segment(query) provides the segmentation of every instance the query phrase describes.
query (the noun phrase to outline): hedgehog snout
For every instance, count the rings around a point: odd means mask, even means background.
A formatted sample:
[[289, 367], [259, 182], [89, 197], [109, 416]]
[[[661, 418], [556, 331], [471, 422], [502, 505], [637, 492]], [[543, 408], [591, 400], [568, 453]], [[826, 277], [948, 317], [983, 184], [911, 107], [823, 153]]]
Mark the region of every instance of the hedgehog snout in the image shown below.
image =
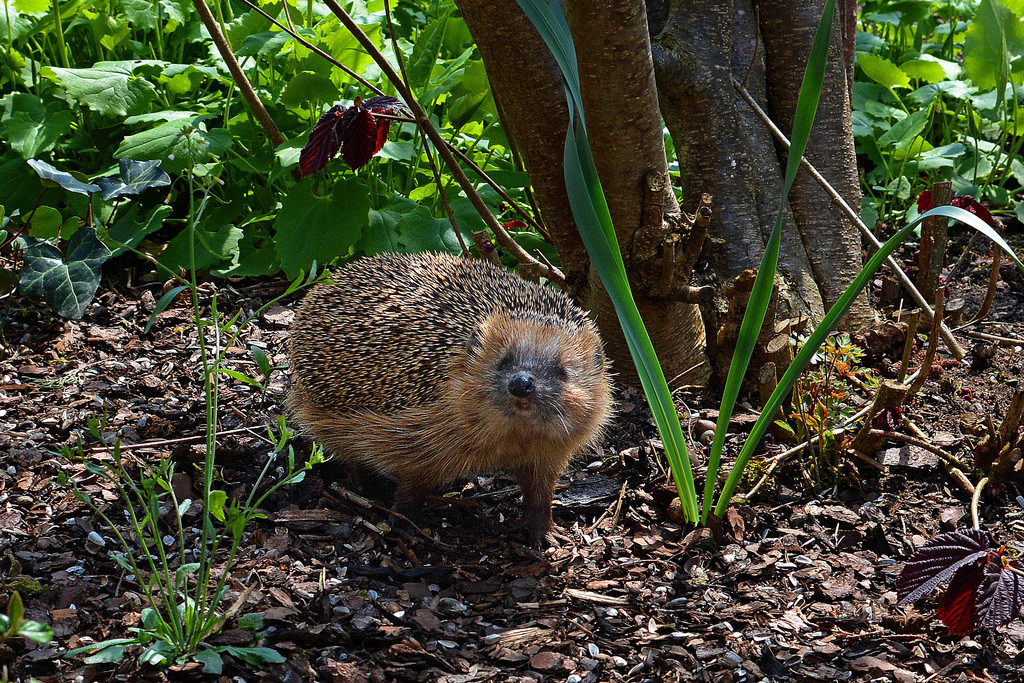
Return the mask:
[[517, 372], [508, 383], [508, 389], [509, 393], [518, 398], [524, 399], [528, 398], [534, 394], [536, 390], [536, 384], [533, 375], [527, 372]]

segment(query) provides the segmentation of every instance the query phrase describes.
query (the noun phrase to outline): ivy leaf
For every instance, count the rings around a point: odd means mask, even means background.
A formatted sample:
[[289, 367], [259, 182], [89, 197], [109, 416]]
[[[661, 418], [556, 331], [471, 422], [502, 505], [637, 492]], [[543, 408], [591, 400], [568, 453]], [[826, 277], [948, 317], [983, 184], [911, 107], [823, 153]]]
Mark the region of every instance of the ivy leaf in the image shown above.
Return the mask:
[[102, 266], [111, 256], [110, 250], [97, 238], [95, 230], [89, 226], [78, 230], [68, 241], [66, 255], [48, 242], [30, 237], [20, 237], [24, 250], [24, 266], [20, 286], [25, 293], [42, 298], [60, 316], [73, 319], [81, 318], [99, 286]]
[[136, 63], [129, 61], [99, 62], [88, 68], [79, 69], [75, 68], [45, 67], [41, 74], [59, 84], [67, 97], [98, 113], [113, 117], [123, 117], [144, 111], [149, 103], [157, 97], [155, 85], [133, 73]]
[[44, 186], [58, 186], [70, 192], [86, 195], [100, 191], [100, 187], [95, 184], [82, 182], [67, 172], [60, 171], [47, 163], [36, 159], [31, 159], [26, 161], [43, 181]]
[[119, 161], [120, 178], [110, 177], [97, 179], [97, 184], [103, 191], [103, 199], [107, 200], [126, 195], [136, 195], [150, 188], [170, 185], [170, 176], [160, 168], [159, 160], [137, 161], [122, 157]]

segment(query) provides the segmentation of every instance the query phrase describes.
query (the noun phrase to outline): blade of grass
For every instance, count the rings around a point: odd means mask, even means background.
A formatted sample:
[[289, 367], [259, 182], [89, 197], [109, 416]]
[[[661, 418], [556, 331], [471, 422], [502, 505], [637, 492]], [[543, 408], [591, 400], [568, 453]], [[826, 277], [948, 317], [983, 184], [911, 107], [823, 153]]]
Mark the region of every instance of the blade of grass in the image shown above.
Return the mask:
[[840, 319], [849, 309], [856, 297], [874, 275], [892, 251], [911, 235], [920, 223], [927, 217], [939, 215], [958, 220], [977, 230], [997, 244], [1017, 265], [1024, 274], [1024, 264], [1012, 249], [994, 229], [975, 215], [958, 207], [940, 206], [925, 212], [891, 237], [882, 246], [869, 260], [851, 283], [848, 288], [807, 339], [764, 406], [732, 468], [714, 509], [715, 516], [723, 516], [739, 482], [742, 472], [771, 422], [772, 418], [786, 396], [821, 344]]
[[785, 207], [811, 132], [822, 87], [834, 12], [834, 0], [826, 0], [805, 69], [798, 99], [786, 168], [785, 179], [775, 224], [767, 242], [741, 325], [725, 385], [709, 459], [701, 512], [701, 522], [706, 524], [713, 496], [725, 438], [738, 395], [766, 315], [774, 288], [781, 238], [782, 223]]

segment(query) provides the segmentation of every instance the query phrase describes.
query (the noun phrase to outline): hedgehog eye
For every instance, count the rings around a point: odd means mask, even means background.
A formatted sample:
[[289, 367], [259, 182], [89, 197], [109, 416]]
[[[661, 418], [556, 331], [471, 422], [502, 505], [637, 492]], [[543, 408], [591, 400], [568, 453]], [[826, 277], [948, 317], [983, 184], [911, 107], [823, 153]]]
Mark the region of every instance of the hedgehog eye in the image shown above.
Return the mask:
[[513, 363], [513, 359], [511, 353], [508, 353], [502, 358], [497, 367], [498, 371], [502, 373], [509, 371]]

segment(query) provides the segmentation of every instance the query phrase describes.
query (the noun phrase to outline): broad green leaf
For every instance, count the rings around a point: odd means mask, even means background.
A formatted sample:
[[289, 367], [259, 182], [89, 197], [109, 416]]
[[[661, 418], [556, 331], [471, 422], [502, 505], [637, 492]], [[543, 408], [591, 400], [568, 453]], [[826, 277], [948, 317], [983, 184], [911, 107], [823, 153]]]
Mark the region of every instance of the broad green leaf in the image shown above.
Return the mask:
[[21, 622], [17, 631], [17, 635], [28, 638], [37, 643], [44, 644], [51, 642], [54, 638], [54, 633], [52, 629], [49, 625], [31, 620]]
[[110, 251], [96, 236], [94, 228], [86, 227], [77, 231], [68, 242], [66, 256], [50, 243], [30, 237], [21, 238], [25, 246], [23, 271], [20, 285], [23, 292], [44, 299], [56, 313], [66, 318], [77, 319], [81, 318], [98, 288], [103, 264], [110, 256]]
[[52, 150], [61, 137], [70, 132], [74, 116], [63, 102], [54, 100], [46, 101], [39, 97], [28, 93], [17, 92], [9, 94], [0, 100], [3, 107], [3, 113], [0, 117], [0, 137], [25, 159], [30, 159]]
[[192, 655], [193, 659], [203, 664], [203, 668], [204, 672], [213, 675], [218, 675], [222, 673], [223, 665], [223, 660], [219, 652], [213, 649], [208, 649], [199, 651]]
[[120, 158], [119, 163], [120, 177], [107, 177], [98, 179], [96, 183], [102, 189], [103, 199], [107, 200], [126, 195], [136, 195], [148, 189], [170, 185], [171, 181], [167, 173], [160, 168], [160, 164], [158, 160], [138, 161], [127, 158]]
[[[232, 224], [228, 224], [211, 231], [201, 227], [196, 229], [195, 246], [195, 267], [200, 270], [206, 270], [223, 261], [233, 259], [243, 234], [239, 228]], [[190, 270], [189, 229], [182, 230], [169, 242], [160, 259], [163, 265], [176, 273], [180, 269]]]
[[231, 138], [227, 131], [221, 128], [207, 129], [205, 123], [198, 118], [169, 121], [151, 129], [125, 137], [121, 144], [114, 153], [114, 158], [128, 158], [138, 160], [160, 160], [163, 167], [170, 171], [177, 172], [187, 169], [190, 161], [195, 164], [204, 163], [224, 152], [232, 143]]
[[926, 106], [943, 94], [947, 95], [956, 100], [965, 100], [978, 89], [961, 80], [954, 81], [944, 81], [923, 86], [907, 95], [906, 99], [921, 106]]
[[[56, 238], [60, 232], [63, 221], [61, 213], [57, 209], [44, 205], [36, 208], [32, 215], [32, 219], [29, 225], [28, 235], [40, 239], [51, 240]], [[69, 237], [67, 234], [63, 237]]]
[[119, 245], [112, 245], [112, 256], [118, 256], [139, 245], [146, 236], [160, 229], [165, 221], [172, 212], [172, 207], [162, 204], [149, 208], [137, 203], [131, 203], [120, 209], [116, 220], [110, 228], [107, 234], [111, 240], [116, 241]]
[[890, 61], [869, 53], [859, 53], [856, 58], [856, 63], [868, 78], [888, 88], [910, 87], [910, 79], [907, 74], [896, 65]]
[[283, 663], [285, 660], [277, 651], [270, 648], [260, 647], [247, 647], [225, 646], [224, 651], [246, 662], [246, 663], [255, 665], [263, 663]]
[[101, 114], [114, 117], [123, 117], [142, 112], [156, 96], [156, 89], [150, 82], [133, 74], [135, 66], [131, 61], [99, 62], [88, 68], [64, 68], [49, 66], [43, 69], [42, 75], [54, 81], [71, 100]]
[[408, 198], [397, 195], [391, 195], [386, 205], [379, 210], [371, 209], [368, 216], [368, 221], [358, 246], [367, 255], [372, 255], [384, 252], [400, 251], [397, 226], [405, 215], [423, 209], [420, 205]]
[[269, 275], [281, 269], [277, 259], [277, 254], [274, 241], [261, 231], [245, 229], [243, 238], [239, 241], [237, 249], [230, 262], [226, 264], [222, 264], [210, 269], [211, 274], [220, 277], [252, 277]]
[[290, 77], [287, 85], [281, 95], [280, 100], [281, 104], [291, 107], [301, 107], [308, 108], [313, 103], [318, 101], [332, 103], [341, 98], [341, 93], [337, 86], [328, 78], [309, 71], [303, 71]]
[[940, 65], [933, 61], [929, 61], [922, 59], [914, 59], [902, 63], [900, 67], [907, 75], [913, 78], [925, 81], [927, 83], [934, 83], [946, 80], [946, 73]]
[[928, 109], [919, 109], [895, 124], [878, 139], [878, 146], [882, 149], [892, 146], [899, 148], [905, 147], [917, 136], [923, 131], [928, 122], [929, 114]]
[[448, 218], [436, 218], [424, 207], [420, 207], [421, 210], [408, 213], [403, 216], [396, 227], [399, 252], [414, 253], [426, 251], [443, 251], [457, 254], [460, 250], [460, 246]]
[[388, 140], [384, 145], [378, 156], [381, 158], [402, 161], [408, 161], [413, 159], [416, 155], [416, 148], [412, 141], [405, 140], [403, 141], [396, 141]]
[[125, 650], [125, 645], [112, 645], [101, 649], [83, 660], [87, 664], [108, 664], [122, 662]]
[[[963, 52], [965, 74], [981, 90], [997, 88], [1011, 79], [1011, 65], [1024, 55], [1024, 24], [1008, 9], [996, 0], [982, 0], [965, 35]], [[1015, 65], [1013, 82], [1021, 83], [1020, 74]]]
[[46, 0], [14, 0], [13, 6], [18, 12], [28, 14], [41, 14], [51, 10], [52, 4]]
[[370, 203], [367, 187], [355, 179], [345, 178], [336, 183], [330, 196], [317, 196], [313, 194], [313, 179], [308, 179], [292, 187], [284, 198], [275, 223], [277, 254], [287, 278], [292, 279], [301, 271], [306, 271], [314, 261], [325, 265], [349, 253], [350, 248], [358, 241], [367, 222]]
[[101, 191], [98, 185], [81, 181], [68, 172], [60, 171], [47, 163], [36, 159], [31, 159], [26, 162], [33, 169], [43, 182], [45, 187], [60, 187], [70, 192], [87, 195]]

